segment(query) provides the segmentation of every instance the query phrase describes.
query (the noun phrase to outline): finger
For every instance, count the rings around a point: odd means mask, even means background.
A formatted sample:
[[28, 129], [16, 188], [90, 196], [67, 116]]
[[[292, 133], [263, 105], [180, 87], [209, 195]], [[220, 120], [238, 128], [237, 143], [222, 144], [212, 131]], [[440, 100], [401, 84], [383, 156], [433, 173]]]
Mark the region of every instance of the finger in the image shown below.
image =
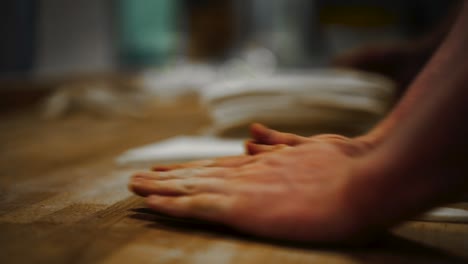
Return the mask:
[[194, 167], [201, 167], [208, 166], [212, 165], [215, 161], [216, 160], [210, 159], [206, 160], [200, 160], [189, 162], [176, 164], [162, 165], [156, 165], [151, 168], [151, 170], [156, 171], [167, 171], [171, 170], [187, 168]]
[[161, 181], [146, 179], [138, 178], [132, 180], [130, 184], [130, 190], [136, 194], [141, 196], [156, 195], [190, 195], [199, 193], [216, 192], [224, 190], [224, 181], [219, 179], [209, 178], [201, 178], [179, 179]]
[[176, 197], [171, 197], [156, 195], [152, 195], [147, 198], [147, 203], [150, 208], [156, 211], [177, 217], [185, 217], [194, 218], [212, 221], [218, 221], [223, 222], [231, 212], [232, 204], [232, 198], [223, 195], [215, 194], [198, 194], [200, 195]]
[[255, 155], [263, 153], [270, 152], [277, 150], [282, 149], [286, 147], [287, 146], [283, 144], [275, 145], [267, 145], [257, 144], [251, 141], [247, 141], [245, 144], [245, 146], [247, 154], [251, 155]]
[[246, 155], [242, 155], [240, 156], [226, 157], [217, 159], [216, 162], [211, 165], [211, 167], [220, 167], [227, 168], [238, 167], [249, 164], [255, 162], [259, 158]]
[[299, 136], [294, 134], [281, 132], [268, 128], [267, 127], [257, 123], [251, 125], [250, 129], [252, 138], [254, 139], [256, 143], [269, 145], [282, 144], [293, 146], [303, 143], [307, 141], [306, 137]]
[[274, 150], [276, 145], [267, 145], [257, 144], [253, 142], [249, 141], [247, 141], [245, 145], [245, 147], [247, 154], [254, 155], [267, 152], [270, 152]]
[[222, 176], [226, 172], [221, 168], [200, 167], [198, 168], [192, 168], [176, 169], [168, 171], [150, 171], [138, 172], [131, 176], [132, 179], [141, 178], [151, 180], [162, 180], [177, 179], [181, 179], [199, 177], [218, 177]]
[[235, 156], [225, 157], [209, 160], [204, 160], [191, 162], [187, 163], [168, 165], [159, 165], [152, 168], [153, 171], [169, 171], [181, 169], [211, 167], [236, 167], [254, 162], [256, 158], [250, 156], [243, 155], [239, 156]]

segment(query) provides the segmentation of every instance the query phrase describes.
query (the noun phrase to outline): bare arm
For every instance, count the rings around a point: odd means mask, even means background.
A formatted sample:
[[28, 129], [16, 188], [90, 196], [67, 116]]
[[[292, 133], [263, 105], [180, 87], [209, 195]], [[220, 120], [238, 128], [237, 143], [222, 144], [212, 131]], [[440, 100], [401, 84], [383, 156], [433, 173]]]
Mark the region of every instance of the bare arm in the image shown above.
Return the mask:
[[371, 148], [363, 147], [354, 140], [334, 135], [320, 136], [309, 139], [267, 130], [259, 126], [253, 127], [253, 134], [257, 134], [256, 141], [261, 137], [263, 143], [286, 144], [280, 148], [269, 151], [249, 149], [255, 154], [166, 166], [157, 166], [151, 171], [137, 173], [133, 176], [129, 188], [137, 194], [147, 197], [147, 206], [156, 211], [178, 217], [192, 217], [222, 223], [242, 231], [261, 236], [284, 239], [329, 242], [352, 240], [384, 229], [440, 203], [450, 201], [466, 189], [468, 166], [459, 157], [466, 153], [468, 126], [465, 121], [468, 110], [468, 30], [468, 2], [464, 2], [459, 18], [447, 38], [422, 72], [411, 86], [409, 91], [395, 110], [369, 137], [385, 136], [385, 140]]
[[381, 137], [385, 134], [385, 141], [377, 148], [362, 160], [363, 170], [369, 176], [355, 180], [375, 182], [375, 191], [362, 192], [360, 199], [366, 209], [375, 208], [376, 203], [392, 212], [397, 212], [402, 215], [381, 213], [377, 214], [365, 210], [370, 219], [377, 218], [374, 222], [384, 223], [401, 219], [417, 210], [421, 211], [439, 203], [453, 201], [467, 189], [468, 184], [466, 160], [468, 156], [468, 124], [467, 120], [468, 110], [468, 2], [464, 2], [458, 20], [443, 43], [424, 69], [411, 86], [409, 92], [390, 116], [373, 133]]
[[[414, 110], [420, 108], [419, 101], [425, 101], [427, 95], [433, 96], [434, 90], [443, 90], [446, 85], [445, 80], [452, 76], [454, 66], [463, 67], [460, 63], [463, 63], [463, 57], [458, 57], [464, 54], [462, 46], [455, 50], [456, 45], [463, 45], [463, 39], [466, 35], [462, 28], [468, 25], [463, 25], [466, 15], [466, 1], [461, 1], [461, 3], [456, 5], [449, 13], [448, 17], [438, 27], [432, 34], [428, 35], [415, 43], [412, 49], [426, 49], [431, 52], [434, 51], [434, 55], [428, 62], [421, 72], [409, 86], [404, 96], [390, 114], [369, 133], [362, 138], [377, 144], [386, 139], [388, 134], [392, 133], [394, 127], [402, 122], [408, 114], [414, 112]], [[442, 59], [450, 54], [453, 56], [452, 60]], [[445, 72], [441, 72], [439, 68], [444, 68]], [[454, 25], [457, 18], [459, 18], [456, 26]]]

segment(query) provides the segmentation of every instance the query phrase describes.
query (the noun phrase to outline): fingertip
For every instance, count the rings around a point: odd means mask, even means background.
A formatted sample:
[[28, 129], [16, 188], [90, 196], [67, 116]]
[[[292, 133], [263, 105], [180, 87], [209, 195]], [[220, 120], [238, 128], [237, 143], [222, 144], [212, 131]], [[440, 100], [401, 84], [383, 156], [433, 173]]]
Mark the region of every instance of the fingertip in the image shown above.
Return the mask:
[[261, 125], [258, 123], [252, 123], [249, 128], [250, 134], [252, 138], [256, 138], [256, 134], [257, 135], [259, 130], [261, 129]]
[[132, 181], [129, 181], [127, 185], [127, 189], [131, 192], [135, 192], [133, 190], [133, 185]]
[[151, 167], [151, 171], [166, 171], [170, 170], [169, 166], [165, 165], [155, 165]]
[[154, 189], [154, 181], [150, 180], [151, 179], [140, 178], [136, 178], [130, 182], [130, 190], [134, 193], [140, 196], [145, 197], [146, 197], [152, 194]]
[[137, 190], [142, 184], [142, 180], [139, 178], [132, 178], [129, 182], [127, 186], [129, 191], [130, 191], [137, 194]]
[[253, 143], [252, 143], [247, 146], [247, 150], [250, 155], [257, 155], [263, 153], [269, 152], [274, 150], [279, 149], [284, 147], [284, 144], [275, 145], [273, 146], [269, 145], [265, 145]]
[[140, 172], [136, 172], [131, 175], [130, 178], [131, 182], [133, 180], [144, 178], [147, 176], [147, 172], [143, 171], [138, 171]]
[[267, 129], [267, 126], [264, 125], [260, 123], [256, 122], [254, 124], [253, 122], [250, 126], [251, 129], [258, 130]]
[[252, 155], [253, 155], [257, 154], [261, 152], [261, 147], [260, 149], [259, 145], [252, 143], [253, 144], [249, 144], [247, 149], [249, 154]]
[[259, 123], [253, 123], [250, 128], [251, 137], [257, 141], [261, 140], [260, 141], [264, 138], [268, 137], [272, 130], [266, 126]]
[[254, 143], [252, 140], [246, 140], [244, 143], [244, 147], [246, 154], [253, 154], [252, 151], [252, 150]]

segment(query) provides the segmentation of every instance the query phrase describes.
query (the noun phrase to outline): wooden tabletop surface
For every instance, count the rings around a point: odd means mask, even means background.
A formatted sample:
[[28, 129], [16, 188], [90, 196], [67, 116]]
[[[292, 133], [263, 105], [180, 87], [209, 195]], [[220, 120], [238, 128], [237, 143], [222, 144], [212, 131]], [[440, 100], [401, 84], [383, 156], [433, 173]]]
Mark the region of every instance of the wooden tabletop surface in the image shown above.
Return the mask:
[[369, 245], [356, 247], [328, 247], [320, 245], [298, 244], [260, 239], [240, 234], [221, 226], [185, 219], [176, 219], [153, 213], [146, 209], [142, 199], [131, 194], [127, 189], [129, 175], [140, 168], [118, 167], [114, 161], [115, 157], [127, 149], [177, 135], [195, 133], [209, 122], [202, 110], [189, 100], [175, 105], [155, 107], [153, 114], [143, 118], [94, 117], [86, 114], [73, 114], [63, 119], [53, 120], [42, 120], [36, 108], [0, 116], [0, 263], [287, 263], [461, 263], [468, 262], [468, 225], [450, 223], [408, 222], [393, 230]]

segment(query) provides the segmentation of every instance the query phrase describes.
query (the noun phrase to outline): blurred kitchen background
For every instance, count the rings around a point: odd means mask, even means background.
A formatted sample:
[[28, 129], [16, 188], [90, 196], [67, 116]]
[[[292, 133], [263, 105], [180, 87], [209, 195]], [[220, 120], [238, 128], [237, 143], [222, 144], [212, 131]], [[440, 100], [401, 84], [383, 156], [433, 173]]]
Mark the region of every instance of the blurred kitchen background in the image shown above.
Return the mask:
[[[0, 111], [6, 112], [32, 105], [38, 106], [35, 112], [43, 119], [61, 119], [72, 113], [81, 112], [106, 118], [118, 116], [141, 118], [152, 113], [147, 107], [172, 103], [187, 95], [196, 97], [207, 108], [216, 133], [237, 127], [244, 130], [248, 123], [258, 121], [274, 126], [278, 124], [306, 124], [322, 128], [318, 130], [306, 130], [306, 134], [325, 132], [340, 132], [352, 127], [350, 134], [362, 133], [384, 115], [393, 101], [394, 90], [392, 85], [373, 76], [356, 76], [343, 73], [317, 72], [317, 69], [330, 69], [332, 58], [369, 42], [390, 43], [418, 38], [431, 30], [445, 15], [455, 1], [325, 0], [42, 0], [2, 0], [0, 4]], [[341, 128], [329, 128], [338, 124]]]
[[282, 68], [298, 68], [324, 66], [336, 54], [365, 42], [411, 38], [422, 34], [436, 23], [453, 1], [353, 0], [153, 0], [80, 0], [3, 0], [0, 4], [0, 73], [2, 78], [46, 78], [90, 74], [103, 74], [152, 68], [160, 69], [183, 62], [212, 63], [219, 64], [234, 58], [239, 58], [249, 52], [254, 56], [266, 56], [264, 63], [273, 63]]

